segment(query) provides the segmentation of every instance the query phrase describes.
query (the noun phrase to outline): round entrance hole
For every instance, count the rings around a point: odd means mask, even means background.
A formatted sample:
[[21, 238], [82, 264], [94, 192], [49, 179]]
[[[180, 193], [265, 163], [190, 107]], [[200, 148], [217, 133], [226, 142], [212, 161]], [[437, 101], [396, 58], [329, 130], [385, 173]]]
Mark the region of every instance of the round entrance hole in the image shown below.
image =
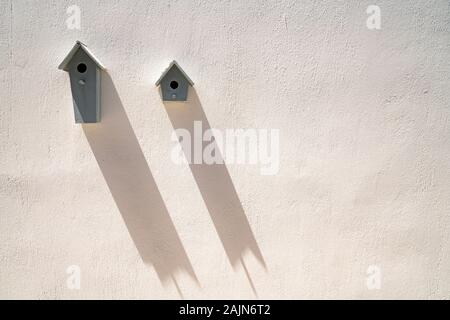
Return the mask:
[[170, 87], [175, 90], [176, 89], [177, 89], [179, 85], [177, 81], [171, 81], [170, 83]]
[[86, 64], [82, 63], [80, 63], [79, 65], [78, 63], [77, 70], [80, 73], [85, 73], [87, 71], [87, 67]]

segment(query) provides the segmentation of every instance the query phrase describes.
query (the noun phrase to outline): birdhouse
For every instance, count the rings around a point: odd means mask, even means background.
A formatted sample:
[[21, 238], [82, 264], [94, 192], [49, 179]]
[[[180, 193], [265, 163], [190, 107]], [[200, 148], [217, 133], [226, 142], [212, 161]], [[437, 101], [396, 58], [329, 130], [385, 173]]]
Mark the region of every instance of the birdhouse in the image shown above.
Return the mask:
[[59, 69], [69, 72], [73, 103], [76, 123], [95, 123], [100, 122], [100, 113], [101, 107], [100, 103], [101, 91], [101, 71], [105, 69], [103, 65], [99, 61], [88, 49], [82, 42], [78, 41], [60, 65]]
[[163, 73], [156, 83], [156, 86], [160, 86], [160, 89], [163, 101], [187, 101], [188, 90], [189, 86], [193, 86], [194, 84], [191, 80], [178, 64], [175, 60], [169, 66]]

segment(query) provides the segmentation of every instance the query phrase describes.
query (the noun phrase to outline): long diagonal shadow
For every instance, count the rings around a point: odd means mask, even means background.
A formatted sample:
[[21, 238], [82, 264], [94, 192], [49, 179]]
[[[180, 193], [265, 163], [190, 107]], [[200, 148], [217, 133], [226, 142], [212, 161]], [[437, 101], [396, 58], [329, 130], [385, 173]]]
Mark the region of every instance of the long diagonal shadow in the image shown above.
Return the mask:
[[184, 271], [199, 284], [196, 276], [153, 177], [111, 78], [108, 74], [104, 73], [102, 77], [102, 119], [100, 123], [83, 125], [83, 129], [103, 175], [130, 234], [144, 263], [153, 265], [156, 272], [162, 283], [172, 280], [180, 293], [175, 277], [176, 271]]
[[[264, 259], [254, 236], [235, 188], [221, 154], [215, 156], [220, 159], [221, 164], [194, 164], [192, 160], [189, 165], [193, 175], [220, 239], [230, 262], [233, 267], [241, 263], [248, 277], [253, 290], [255, 291], [253, 284], [249, 276], [248, 271], [243, 261], [243, 254], [249, 249], [264, 268], [267, 268]], [[188, 99], [185, 103], [173, 102], [165, 102], [164, 105], [174, 129], [185, 129], [189, 131], [192, 138], [194, 138], [194, 123], [201, 120], [203, 131], [210, 129], [210, 125], [194, 88], [190, 87], [189, 90]], [[190, 150], [183, 150], [188, 159], [194, 154], [191, 146]], [[207, 143], [202, 141], [203, 146], [202, 151]], [[184, 149], [186, 144], [182, 144]]]

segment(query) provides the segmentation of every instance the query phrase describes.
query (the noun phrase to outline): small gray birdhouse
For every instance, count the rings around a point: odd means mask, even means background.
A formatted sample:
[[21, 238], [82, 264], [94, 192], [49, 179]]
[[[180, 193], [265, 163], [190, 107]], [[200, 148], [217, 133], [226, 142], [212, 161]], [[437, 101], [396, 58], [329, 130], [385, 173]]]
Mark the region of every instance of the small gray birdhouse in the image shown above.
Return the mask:
[[101, 73], [105, 68], [83, 43], [77, 41], [75, 45], [60, 65], [59, 69], [69, 72], [75, 117], [75, 123], [95, 123], [100, 122]]
[[195, 84], [191, 80], [178, 64], [175, 60], [169, 66], [163, 73], [156, 83], [156, 86], [160, 86], [161, 93], [163, 101], [186, 101], [187, 99], [189, 85], [192, 86]]

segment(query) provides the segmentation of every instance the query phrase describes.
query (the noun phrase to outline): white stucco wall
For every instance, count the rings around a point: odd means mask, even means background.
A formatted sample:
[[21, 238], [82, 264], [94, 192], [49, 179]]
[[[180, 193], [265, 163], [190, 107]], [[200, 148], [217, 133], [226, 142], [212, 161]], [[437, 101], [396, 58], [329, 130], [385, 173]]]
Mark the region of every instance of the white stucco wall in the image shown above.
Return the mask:
[[[450, 7], [448, 1], [203, 1], [47, 1], [3, 0], [0, 4], [0, 153], [0, 298], [80, 299], [93, 298], [139, 298], [154, 299], [249, 298], [450, 298]], [[200, 118], [215, 128], [280, 129], [280, 169], [277, 175], [263, 176], [256, 165], [230, 165], [209, 169], [174, 164], [169, 157], [174, 145], [170, 138], [174, 128]], [[68, 74], [56, 68], [77, 40], [84, 41], [108, 69], [103, 80], [101, 125], [75, 125]], [[163, 104], [154, 83], [171, 60], [176, 59], [196, 84], [186, 105]], [[381, 10], [381, 31], [366, 28], [368, 5], [378, 5]], [[81, 8], [81, 30], [66, 28], [67, 8], [75, 4]], [[81, 289], [69, 290], [66, 269], [73, 264], [81, 268]], [[369, 291], [367, 270], [373, 265], [381, 272], [381, 289]]]

